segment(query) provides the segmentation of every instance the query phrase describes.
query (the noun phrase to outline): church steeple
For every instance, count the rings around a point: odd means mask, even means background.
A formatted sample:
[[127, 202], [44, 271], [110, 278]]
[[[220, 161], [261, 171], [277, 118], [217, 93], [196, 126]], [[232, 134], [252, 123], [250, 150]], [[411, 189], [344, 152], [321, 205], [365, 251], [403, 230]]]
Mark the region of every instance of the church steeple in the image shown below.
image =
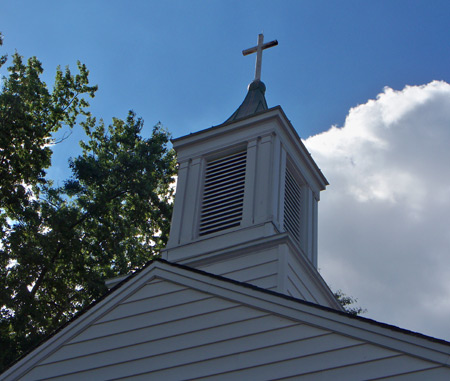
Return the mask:
[[243, 102], [235, 112], [227, 119], [225, 123], [228, 123], [268, 109], [265, 97], [266, 86], [261, 80], [262, 56], [262, 51], [271, 47], [278, 45], [278, 41], [274, 40], [265, 44], [263, 34], [259, 34], [258, 37], [257, 45], [251, 48], [243, 50], [242, 53], [245, 56], [256, 52], [255, 75], [255, 79], [248, 85], [248, 92]]
[[177, 187], [169, 242], [162, 254], [164, 259], [193, 267], [320, 304], [336, 308], [340, 308], [328, 287], [317, 271], [317, 207], [321, 191], [325, 189], [327, 181], [313, 160], [280, 106], [268, 108], [264, 97], [265, 85], [260, 81], [262, 49], [276, 45], [276, 41], [264, 45], [262, 35], [258, 39], [258, 45], [244, 52], [257, 52], [255, 78], [243, 103], [226, 123], [172, 140], [173, 147], [177, 151], [179, 166]]

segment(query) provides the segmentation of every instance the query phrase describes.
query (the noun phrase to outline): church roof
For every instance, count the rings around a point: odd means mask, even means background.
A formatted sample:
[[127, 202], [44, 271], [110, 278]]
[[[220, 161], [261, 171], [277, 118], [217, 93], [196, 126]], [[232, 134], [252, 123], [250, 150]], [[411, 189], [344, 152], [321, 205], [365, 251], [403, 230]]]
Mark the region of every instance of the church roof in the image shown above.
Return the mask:
[[266, 86], [261, 80], [255, 80], [249, 84], [248, 88], [248, 92], [244, 100], [237, 110], [224, 122], [227, 123], [232, 122], [242, 118], [256, 114], [260, 112], [268, 109], [267, 103], [265, 97]]

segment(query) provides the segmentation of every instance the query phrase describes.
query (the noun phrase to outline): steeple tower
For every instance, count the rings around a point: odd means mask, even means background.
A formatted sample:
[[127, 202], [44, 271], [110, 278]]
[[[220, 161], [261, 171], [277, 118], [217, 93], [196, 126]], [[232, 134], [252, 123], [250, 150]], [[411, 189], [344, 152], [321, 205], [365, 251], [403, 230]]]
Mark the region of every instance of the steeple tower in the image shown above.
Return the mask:
[[242, 54], [257, 53], [255, 80], [249, 85], [247, 95], [240, 106], [225, 123], [173, 140], [173, 145], [178, 155], [179, 167], [177, 188], [169, 241], [162, 258], [313, 302], [340, 309], [330, 290], [317, 271], [317, 207], [321, 192], [329, 184], [313, 160], [280, 106], [268, 108], [265, 98], [265, 85], [260, 81], [262, 49], [277, 45], [276, 41], [265, 44], [260, 34], [257, 47], [244, 50]]

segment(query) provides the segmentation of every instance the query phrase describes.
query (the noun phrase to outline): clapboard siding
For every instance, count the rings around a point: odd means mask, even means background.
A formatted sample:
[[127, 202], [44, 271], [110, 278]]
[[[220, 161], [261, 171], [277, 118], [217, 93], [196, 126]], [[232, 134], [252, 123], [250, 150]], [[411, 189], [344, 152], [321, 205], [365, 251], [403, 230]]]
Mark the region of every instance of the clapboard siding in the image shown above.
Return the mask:
[[[419, 371], [436, 367], [434, 364], [407, 356], [403, 356], [399, 355], [388, 358], [380, 359], [372, 361], [365, 361], [358, 364], [354, 364], [342, 367], [341, 366], [328, 370], [310, 373], [302, 376], [302, 380], [308, 381], [309, 380], [314, 381], [318, 379], [325, 380], [343, 380], [350, 381], [379, 379], [380, 377], [392, 379], [396, 375], [402, 374], [406, 371], [410, 375], [413, 373], [410, 371]], [[426, 377], [420, 380], [432, 380], [432, 378], [428, 378], [428, 372]], [[294, 381], [295, 377], [290, 379]]]
[[129, 317], [125, 319], [121, 319], [99, 324], [92, 325], [76, 337], [79, 341], [96, 338], [128, 331], [134, 329], [144, 328], [150, 325], [155, 325], [160, 324], [168, 320], [183, 319], [193, 316], [214, 311], [221, 310], [236, 306], [236, 304], [230, 302], [222, 299], [205, 298], [201, 300], [181, 305], [137, 315]]
[[318, 302], [316, 298], [311, 291], [311, 289], [306, 286], [304, 282], [307, 282], [306, 276], [303, 277], [303, 280], [299, 275], [299, 274], [295, 272], [290, 263], [287, 269], [287, 279], [286, 286], [292, 296], [305, 300], [317, 303]]
[[179, 336], [185, 333], [187, 325], [193, 331], [206, 330], [210, 328], [239, 322], [251, 321], [260, 324], [264, 324], [265, 320], [261, 320], [268, 314], [265, 312], [240, 306], [222, 310], [197, 315], [182, 319], [174, 320], [144, 328], [131, 330], [121, 333], [83, 341], [72, 341], [65, 345], [54, 354], [45, 360], [44, 364], [68, 359], [86, 355], [147, 342], [151, 340], [158, 340], [167, 337]]
[[[115, 307], [103, 312], [85, 329], [57, 347], [20, 379], [25, 380], [55, 379], [62, 380], [149, 379], [161, 380], [200, 379], [228, 380], [233, 379], [249, 379], [262, 380], [305, 377], [305, 379], [345, 380], [412, 375], [415, 371], [427, 379], [429, 373], [421, 373], [425, 368], [438, 378], [449, 372], [449, 368], [438, 368], [438, 364], [356, 338], [306, 323], [300, 319], [284, 317], [278, 314], [223, 298], [210, 293], [201, 287], [202, 291], [165, 280], [154, 280], [141, 286], [121, 299]], [[203, 280], [212, 282], [214, 278]]]
[[258, 279], [248, 280], [250, 281], [246, 282], [261, 288], [266, 289], [272, 289], [276, 287], [277, 281], [277, 276], [275, 275], [271, 275], [273, 276], [268, 276], [262, 277]]
[[[292, 380], [297, 379], [301, 376], [302, 378], [309, 373], [317, 371], [328, 367], [339, 366], [353, 362], [355, 363], [368, 361], [389, 355], [389, 352], [385, 353], [382, 349], [378, 348], [375, 350], [369, 346], [365, 345], [357, 345], [334, 350], [330, 348], [329, 351], [325, 349], [321, 352], [306, 354], [302, 353], [297, 357], [293, 357], [285, 356], [286, 360], [275, 361], [270, 359], [269, 356], [265, 357], [267, 361], [263, 363], [260, 361], [251, 367], [247, 367], [231, 372], [223, 372], [212, 377], [208, 376], [216, 380], [228, 380], [234, 377], [245, 380], [251, 380], [256, 379], [260, 381], [267, 380], [292, 378]], [[312, 379], [317, 380], [323, 380], [317, 373]], [[330, 380], [339, 380], [339, 378], [322, 378]], [[344, 377], [343, 379], [347, 381], [352, 378]], [[364, 376], [362, 379], [367, 380]]]
[[179, 306], [185, 304], [202, 300], [209, 297], [207, 294], [188, 289], [184, 289], [176, 292], [145, 298], [135, 301], [122, 303], [102, 318], [97, 324], [103, 323], [114, 320], [126, 318], [144, 313], [165, 309], [175, 305]]
[[225, 274], [229, 274], [244, 269], [252, 268], [256, 266], [272, 262], [277, 260], [277, 254], [275, 250], [271, 249], [272, 250], [263, 250], [259, 252], [248, 255], [243, 255], [232, 258], [227, 258], [226, 261], [217, 262], [197, 267], [203, 270], [215, 274], [221, 275]]
[[304, 288], [303, 291], [299, 290], [299, 285], [294, 283], [292, 280], [292, 277], [287, 277], [286, 283], [287, 293], [289, 295], [296, 298], [304, 300], [311, 300], [304, 296], [310, 294], [306, 292]]
[[[182, 367], [166, 369], [144, 374], [136, 375], [135, 379], [145, 376], [151, 379], [159, 379], [167, 381], [174, 380], [179, 380], [181, 374], [183, 379], [201, 379], [228, 380], [232, 379], [247, 380], [272, 380], [287, 375], [302, 374], [304, 370], [320, 369], [326, 366], [326, 361], [337, 363], [335, 358], [339, 358], [345, 361], [364, 361], [367, 357], [376, 358], [387, 356], [384, 350], [373, 351], [363, 345], [356, 345], [349, 339], [340, 342], [333, 334], [305, 340], [288, 342], [281, 345], [269, 346], [255, 350], [236, 353], [222, 358], [215, 358], [187, 364]], [[341, 351], [347, 355], [344, 360], [340, 355]]]
[[[368, 345], [351, 347], [289, 359], [285, 361], [274, 362], [268, 359], [267, 363], [231, 372], [225, 372], [204, 376], [204, 378], [210, 378], [216, 381], [236, 378], [246, 380], [298, 380], [300, 376], [302, 380], [343, 380], [348, 381], [377, 379], [382, 375], [390, 374], [389, 378], [398, 373], [402, 374], [405, 369], [429, 368], [434, 366], [411, 357], [385, 353], [383, 349]], [[164, 377], [165, 380], [177, 379], [175, 378]], [[326, 368], [333, 368], [329, 372]], [[424, 377], [426, 380], [432, 379]], [[203, 378], [195, 378], [198, 380]]]
[[[293, 322], [279, 320], [275, 325], [272, 316], [252, 320], [213, 328], [199, 332], [192, 332], [181, 335], [120, 348], [115, 350], [105, 351], [64, 361], [55, 362], [41, 367], [43, 374], [48, 371], [59, 376], [69, 373], [76, 373], [84, 369], [94, 369], [103, 367], [112, 366], [120, 368], [117, 364], [121, 364], [141, 358], [146, 358], [153, 369], [157, 369], [162, 366], [174, 366], [206, 357], [213, 356], [218, 353], [229, 351], [230, 342], [240, 346], [251, 348], [267, 340], [286, 341], [289, 337], [311, 335], [311, 331], [306, 329], [297, 329]], [[205, 357], [204, 348], [210, 346]], [[37, 367], [37, 376], [41, 376]]]
[[388, 380], [403, 381], [413, 381], [436, 380], [450, 380], [450, 369], [447, 367], [439, 366], [437, 367], [431, 368], [424, 370], [417, 371], [404, 373], [400, 375], [381, 377], [376, 380], [385, 380], [390, 379]]
[[248, 280], [249, 281], [265, 277], [276, 275], [277, 271], [277, 261], [275, 260], [270, 262], [264, 263], [250, 267], [238, 269], [231, 272], [227, 272], [220, 275], [222, 275], [229, 278], [240, 281]]
[[[232, 370], [241, 366], [243, 359], [245, 364], [262, 365], [268, 362], [273, 362], [287, 356], [293, 358], [299, 355], [307, 356], [319, 352], [327, 351], [343, 347], [358, 346], [358, 341], [343, 337], [338, 340], [336, 335], [330, 334], [316, 336], [311, 338], [308, 333], [291, 326], [257, 334], [218, 342], [214, 342], [210, 344], [150, 357], [145, 357], [141, 352], [138, 360], [116, 363], [106, 367], [92, 369], [84, 371], [78, 368], [74, 373], [68, 374], [67, 369], [62, 366], [54, 370], [60, 379], [107, 379], [112, 378], [116, 379], [134, 374], [139, 375], [147, 374], [151, 379], [176, 379], [197, 378]], [[40, 373], [36, 368], [34, 377], [40, 378], [44, 373]], [[172, 372], [177, 368], [176, 374]]]
[[314, 278], [309, 274], [307, 274], [305, 269], [301, 266], [296, 258], [290, 255], [288, 262], [287, 277], [289, 281], [287, 285], [291, 284], [295, 284], [295, 288], [287, 290], [295, 297], [297, 292], [303, 295], [303, 299], [323, 305], [329, 305], [329, 301], [323, 293], [322, 288], [312, 280]]
[[129, 297], [127, 297], [127, 300], [123, 302], [126, 303], [161, 295], [166, 295], [175, 292], [181, 291], [186, 289], [186, 287], [175, 283], [169, 282], [164, 281], [159, 279], [155, 279], [149, 282], [144, 286], [134, 293]]
[[229, 278], [237, 281], [249, 283], [265, 289], [273, 289], [277, 287], [277, 282], [278, 260], [276, 250], [265, 250], [249, 256], [240, 256], [233, 258], [227, 259], [227, 261], [215, 263], [199, 267], [202, 270]]

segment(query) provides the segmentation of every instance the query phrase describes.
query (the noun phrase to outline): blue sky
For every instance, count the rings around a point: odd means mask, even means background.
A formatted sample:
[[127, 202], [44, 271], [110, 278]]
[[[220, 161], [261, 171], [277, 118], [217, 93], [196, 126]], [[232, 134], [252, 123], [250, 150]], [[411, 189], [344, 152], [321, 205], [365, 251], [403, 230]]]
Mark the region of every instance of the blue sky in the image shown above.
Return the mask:
[[[241, 50], [255, 45], [258, 33], [264, 31], [266, 41], [278, 38], [279, 46], [264, 52], [262, 78], [267, 87], [266, 95], [269, 106], [281, 105], [303, 139], [334, 125], [342, 125], [349, 109], [374, 97], [387, 85], [397, 90], [407, 85], [423, 84], [435, 79], [449, 80], [450, 74], [450, 50], [448, 44], [448, 24], [450, 5], [445, 1], [187, 1], [16, 1], [3, 1], [0, 17], [0, 29], [5, 38], [2, 51], [11, 54], [16, 50], [25, 57], [36, 55], [44, 64], [46, 81], [51, 84], [57, 65], [74, 67], [79, 59], [90, 69], [92, 82], [99, 85], [97, 96], [91, 103], [93, 114], [109, 122], [113, 116], [124, 117], [130, 108], [144, 118], [148, 129], [160, 120], [175, 137], [223, 122], [239, 105], [245, 96], [247, 84], [252, 80], [254, 71], [254, 56], [242, 57]], [[66, 153], [75, 154], [79, 135], [75, 130], [71, 139], [56, 149], [55, 164], [64, 164]]]
[[[75, 67], [78, 59], [88, 66], [92, 83], [100, 85], [96, 98], [91, 101], [93, 114], [109, 123], [113, 116], [124, 118], [130, 108], [145, 120], [144, 136], [158, 120], [176, 137], [222, 123], [231, 115], [244, 99], [247, 86], [254, 77], [255, 55], [243, 57], [241, 51], [256, 44], [258, 33], [264, 31], [266, 41], [277, 39], [280, 45], [263, 52], [262, 79], [267, 87], [266, 97], [269, 107], [280, 104], [331, 183], [319, 204], [319, 265], [325, 279], [333, 289], [342, 288], [345, 293], [358, 297], [361, 305], [369, 310], [368, 317], [450, 340], [450, 284], [448, 278], [450, 271], [450, 175], [448, 171], [450, 136], [450, 2], [402, 0], [376, 1], [77, 1], [38, 1], [3, 0], [0, 10], [0, 29], [5, 39], [0, 54], [17, 52], [26, 57], [35, 55], [44, 63], [46, 83], [52, 84], [56, 65]], [[62, 181], [70, 175], [66, 160], [80, 152], [77, 141], [84, 136], [75, 128], [70, 138], [55, 147], [50, 177]]]

